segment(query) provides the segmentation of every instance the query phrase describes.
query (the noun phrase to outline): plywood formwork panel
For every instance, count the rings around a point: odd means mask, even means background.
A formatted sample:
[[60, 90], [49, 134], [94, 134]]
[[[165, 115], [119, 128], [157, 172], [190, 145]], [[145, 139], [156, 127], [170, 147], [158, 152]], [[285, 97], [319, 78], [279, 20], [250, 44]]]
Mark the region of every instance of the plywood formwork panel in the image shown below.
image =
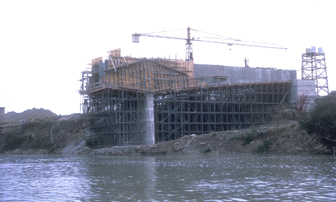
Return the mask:
[[186, 74], [153, 62], [148, 60], [145, 60], [137, 62], [117, 68], [116, 70], [112, 69], [106, 71], [106, 77], [105, 79], [107, 86], [117, 86], [137, 90], [141, 90], [149, 92], [162, 90], [169, 89], [182, 88], [186, 86], [186, 82], [188, 78], [187, 74]]

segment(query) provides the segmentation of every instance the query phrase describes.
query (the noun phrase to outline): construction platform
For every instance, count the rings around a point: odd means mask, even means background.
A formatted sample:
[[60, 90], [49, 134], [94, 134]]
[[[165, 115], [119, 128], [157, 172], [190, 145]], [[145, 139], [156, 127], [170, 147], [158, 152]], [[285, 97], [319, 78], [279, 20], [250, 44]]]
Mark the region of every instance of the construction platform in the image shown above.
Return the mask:
[[246, 128], [254, 124], [260, 124], [271, 121], [275, 106], [282, 104], [291, 103], [296, 100], [297, 88], [293, 89], [292, 83], [296, 78], [296, 70], [281, 70], [269, 68], [232, 67], [213, 65], [201, 65], [181, 60], [123, 57], [120, 53], [120, 48], [109, 52], [108, 59], [97, 58], [92, 60], [92, 70], [82, 72], [81, 86], [80, 93], [82, 97], [82, 113], [89, 113], [92, 135], [96, 146], [152, 144], [162, 141], [172, 140], [187, 135]]

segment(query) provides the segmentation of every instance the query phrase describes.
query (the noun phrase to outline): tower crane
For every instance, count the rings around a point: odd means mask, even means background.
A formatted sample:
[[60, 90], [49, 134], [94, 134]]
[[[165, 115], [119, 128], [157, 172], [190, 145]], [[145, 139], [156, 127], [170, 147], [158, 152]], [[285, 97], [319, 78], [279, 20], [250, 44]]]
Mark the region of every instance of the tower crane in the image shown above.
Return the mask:
[[[287, 50], [287, 48], [282, 47], [272, 43], [267, 43], [251, 41], [245, 41], [237, 39], [230, 38], [218, 35], [200, 31], [199, 30], [191, 29], [189, 26], [187, 29], [187, 38], [179, 37], [168, 36], [164, 36], [153, 34], [155, 33], [159, 33], [161, 32], [148, 33], [144, 33], [140, 34], [138, 33], [132, 34], [132, 42], [135, 43], [139, 43], [139, 40], [140, 36], [148, 37], [163, 38], [170, 39], [185, 40], [186, 42], [185, 48], [186, 50], [186, 56], [185, 61], [188, 61], [193, 60], [193, 52], [192, 41], [205, 42], [222, 44], [226, 44], [230, 46], [236, 45], [243, 46], [247, 46], [264, 48], [281, 49]], [[191, 38], [190, 35], [190, 31], [192, 30], [198, 32], [199, 32], [216, 36], [217, 37], [207, 37], [212, 39], [216, 39], [217, 40], [203, 40], [199, 38]], [[163, 32], [170, 32], [168, 31], [160, 31]], [[219, 41], [218, 39], [223, 40], [225, 41]], [[172, 31], [178, 31], [176, 30], [169, 30]]]

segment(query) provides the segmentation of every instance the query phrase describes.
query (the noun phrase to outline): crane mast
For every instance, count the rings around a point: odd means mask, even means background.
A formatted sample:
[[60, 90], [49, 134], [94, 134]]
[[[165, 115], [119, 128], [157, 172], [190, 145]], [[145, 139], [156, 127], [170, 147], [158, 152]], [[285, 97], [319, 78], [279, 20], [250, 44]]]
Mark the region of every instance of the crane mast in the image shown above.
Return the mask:
[[190, 27], [187, 28], [187, 33], [186, 48], [185, 46], [186, 50], [186, 56], [185, 61], [186, 61], [190, 62], [188, 61], [193, 60], [193, 49], [190, 37]]
[[[186, 42], [185, 48], [186, 56], [185, 61], [190, 62], [188, 61], [193, 61], [193, 46], [191, 41], [214, 43], [225, 44], [230, 46], [235, 45], [244, 46], [257, 47], [261, 48], [282, 49], [286, 50], [288, 49], [274, 44], [257, 42], [245, 41], [230, 38], [228, 39], [224, 39], [227, 41], [220, 41], [204, 40], [192, 38], [190, 36], [190, 30], [197, 31], [199, 30], [191, 29], [189, 26], [187, 29], [187, 38], [179, 37], [165, 36], [149, 34], [137, 34], [139, 33], [132, 34], [132, 42], [135, 43], [139, 43], [139, 37], [141, 36], [159, 38], [175, 39], [180, 40], [185, 40]], [[162, 32], [166, 32], [168, 31], [164, 31]], [[205, 33], [207, 32], [202, 32]]]

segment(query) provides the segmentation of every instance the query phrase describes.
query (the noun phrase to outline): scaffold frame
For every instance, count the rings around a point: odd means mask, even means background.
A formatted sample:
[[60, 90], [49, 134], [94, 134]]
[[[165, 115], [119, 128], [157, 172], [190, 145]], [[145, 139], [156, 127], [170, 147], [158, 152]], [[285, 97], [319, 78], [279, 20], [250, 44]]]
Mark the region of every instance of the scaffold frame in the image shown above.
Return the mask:
[[314, 80], [315, 82], [315, 92], [317, 96], [320, 96], [328, 94], [329, 92], [328, 82], [327, 69], [325, 57], [325, 53], [324, 52], [320, 53], [312, 52], [307, 52], [303, 54], [302, 55], [302, 61], [301, 76], [302, 80]]

